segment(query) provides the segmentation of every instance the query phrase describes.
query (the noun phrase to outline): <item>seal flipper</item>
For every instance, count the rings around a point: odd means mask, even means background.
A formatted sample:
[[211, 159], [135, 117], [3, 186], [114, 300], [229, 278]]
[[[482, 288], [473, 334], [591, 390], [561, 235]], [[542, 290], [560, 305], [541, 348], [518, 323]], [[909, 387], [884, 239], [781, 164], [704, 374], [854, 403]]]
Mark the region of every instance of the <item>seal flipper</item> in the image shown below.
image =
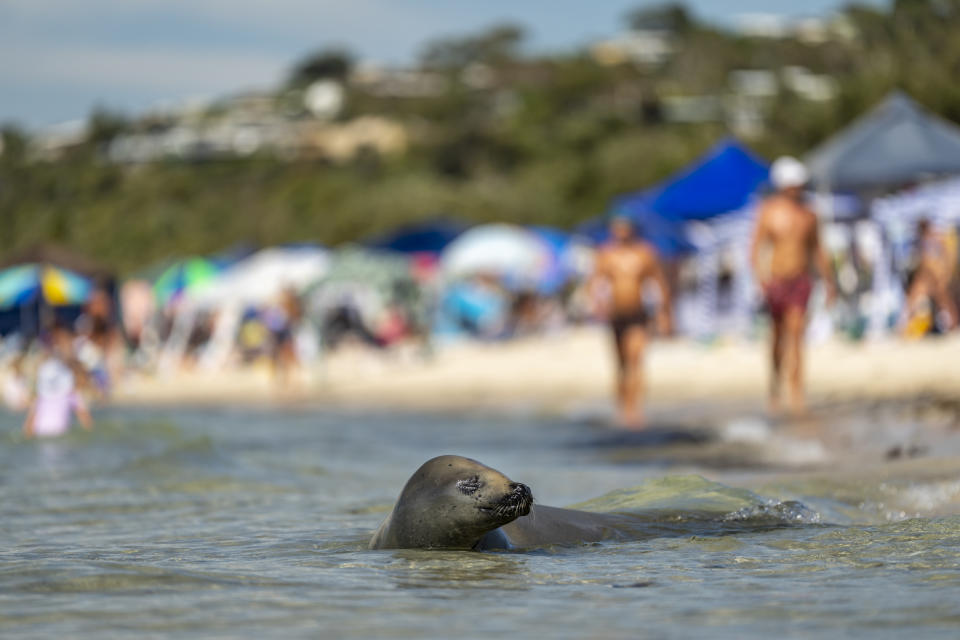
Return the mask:
[[474, 545], [473, 550], [481, 551], [482, 550], [513, 550], [514, 548], [506, 534], [501, 527], [487, 533]]

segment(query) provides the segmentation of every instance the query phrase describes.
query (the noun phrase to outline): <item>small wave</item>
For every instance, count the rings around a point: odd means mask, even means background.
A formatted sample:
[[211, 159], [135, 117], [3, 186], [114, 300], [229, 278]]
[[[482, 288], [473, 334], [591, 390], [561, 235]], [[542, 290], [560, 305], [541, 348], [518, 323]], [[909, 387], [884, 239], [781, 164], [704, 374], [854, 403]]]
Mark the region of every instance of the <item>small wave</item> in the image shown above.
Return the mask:
[[908, 484], [880, 483], [875, 492], [860, 502], [857, 506], [864, 513], [878, 515], [882, 521], [895, 522], [917, 517], [944, 516], [960, 514], [960, 480], [947, 480], [927, 482], [912, 482]]
[[621, 513], [659, 511], [710, 513], [719, 517], [741, 509], [768, 502], [765, 498], [745, 489], [732, 487], [708, 480], [698, 475], [668, 476], [649, 480], [639, 485], [614, 491], [594, 499], [575, 505], [570, 508], [599, 512], [617, 512]]
[[670, 524], [683, 530], [697, 530], [706, 523], [720, 523], [738, 528], [753, 527], [784, 526], [798, 524], [821, 524], [824, 520], [819, 512], [796, 500], [779, 500], [762, 496], [746, 489], [732, 487], [708, 480], [700, 476], [670, 476], [651, 480], [641, 485], [612, 492], [598, 498], [576, 505], [571, 508], [597, 512], [619, 514], [642, 521]]
[[786, 501], [769, 500], [769, 501], [742, 508], [727, 514], [722, 518], [722, 522], [739, 522], [757, 524], [822, 524], [822, 515], [797, 501], [790, 500]]

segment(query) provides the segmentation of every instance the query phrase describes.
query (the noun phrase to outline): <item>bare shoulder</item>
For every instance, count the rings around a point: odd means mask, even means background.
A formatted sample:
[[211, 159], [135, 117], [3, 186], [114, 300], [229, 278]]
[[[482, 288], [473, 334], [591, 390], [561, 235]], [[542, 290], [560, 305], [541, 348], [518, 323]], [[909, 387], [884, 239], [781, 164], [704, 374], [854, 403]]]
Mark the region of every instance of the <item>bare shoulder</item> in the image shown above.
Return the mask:
[[778, 193], [773, 193], [764, 198], [761, 202], [759, 208], [759, 215], [769, 215], [770, 212], [775, 212], [791, 201]]
[[645, 240], [638, 240], [635, 245], [635, 250], [645, 256], [656, 256], [656, 250], [654, 246], [649, 242]]
[[659, 254], [655, 247], [650, 243], [645, 241], [641, 241], [637, 243], [635, 250], [635, 254], [642, 260], [645, 265], [653, 266], [659, 263]]
[[810, 227], [815, 230], [819, 224], [819, 220], [817, 215], [810, 206], [805, 204], [800, 206], [800, 209], [802, 212], [805, 220]]
[[755, 221], [755, 226], [759, 228], [765, 227], [769, 224], [769, 220], [772, 214], [774, 214], [780, 204], [777, 195], [772, 195], [764, 199], [758, 206]]
[[594, 254], [593, 265], [593, 269], [598, 275], [602, 275], [608, 271], [610, 256], [610, 248], [607, 246], [599, 246]]

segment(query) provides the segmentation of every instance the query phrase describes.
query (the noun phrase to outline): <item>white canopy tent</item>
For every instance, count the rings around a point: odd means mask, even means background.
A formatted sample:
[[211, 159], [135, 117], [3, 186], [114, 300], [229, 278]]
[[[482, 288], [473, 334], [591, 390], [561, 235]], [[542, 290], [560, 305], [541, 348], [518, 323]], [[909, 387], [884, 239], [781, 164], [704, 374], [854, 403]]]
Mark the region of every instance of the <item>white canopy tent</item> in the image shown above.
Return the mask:
[[228, 269], [208, 285], [188, 294], [184, 301], [175, 321], [174, 329], [161, 355], [161, 369], [172, 369], [173, 363], [178, 362], [186, 347], [187, 339], [201, 310], [219, 310], [214, 332], [200, 360], [200, 365], [205, 368], [216, 368], [222, 365], [229, 355], [244, 310], [249, 307], [266, 305], [277, 300], [282, 292], [289, 288], [300, 292], [324, 276], [329, 268], [329, 252], [322, 247], [279, 247], [264, 249], [241, 261]]
[[[681, 327], [702, 338], [713, 336], [725, 329], [735, 334], [746, 334], [751, 322], [754, 299], [753, 291], [752, 270], [748, 259], [756, 206], [752, 203], [743, 210], [715, 218], [709, 221], [693, 223], [689, 226], [688, 237], [698, 250], [694, 259], [697, 275], [696, 305], [679, 319], [687, 326]], [[732, 268], [733, 278], [731, 297], [731, 307], [722, 323], [719, 316], [720, 300], [718, 285], [724, 252], [733, 260]]]
[[277, 247], [262, 250], [243, 260], [225, 271], [208, 286], [191, 295], [191, 301], [199, 307], [209, 308], [229, 305], [250, 306], [266, 304], [274, 300], [287, 288], [300, 291], [317, 281], [325, 275], [330, 264], [329, 251], [318, 247]]

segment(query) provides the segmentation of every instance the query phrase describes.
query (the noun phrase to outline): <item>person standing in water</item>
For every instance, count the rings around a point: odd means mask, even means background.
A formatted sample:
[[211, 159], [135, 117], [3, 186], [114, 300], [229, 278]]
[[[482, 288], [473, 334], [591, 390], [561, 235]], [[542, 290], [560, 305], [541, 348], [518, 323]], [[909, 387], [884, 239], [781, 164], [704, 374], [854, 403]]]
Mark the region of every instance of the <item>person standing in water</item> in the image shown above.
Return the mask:
[[[653, 246], [635, 237], [632, 222], [627, 217], [616, 217], [610, 223], [611, 241], [598, 251], [590, 291], [601, 316], [609, 321], [616, 351], [617, 363], [616, 395], [619, 409], [619, 419], [623, 425], [632, 428], [642, 428], [644, 424], [642, 401], [644, 387], [642, 361], [648, 339], [649, 325], [643, 292], [645, 282], [652, 279], [659, 289], [660, 297], [657, 315], [657, 329], [663, 336], [672, 332], [671, 293], [657, 253]], [[602, 295], [598, 292], [599, 284], [606, 282], [609, 295]]]
[[76, 415], [84, 429], [88, 430], [92, 429], [92, 419], [78, 390], [75, 375], [77, 368], [72, 353], [72, 337], [69, 331], [61, 327], [55, 327], [51, 333], [51, 342], [48, 355], [40, 365], [37, 371], [36, 394], [30, 405], [23, 427], [24, 435], [29, 438], [38, 437], [51, 437], [66, 434], [71, 426], [71, 411]]
[[[827, 257], [820, 244], [817, 215], [804, 203], [804, 188], [810, 178], [805, 166], [795, 158], [781, 157], [771, 166], [771, 180], [777, 192], [763, 200], [756, 220], [751, 251], [751, 262], [756, 279], [761, 287], [772, 322], [771, 351], [771, 377], [769, 391], [770, 411], [778, 412], [781, 387], [785, 365], [792, 412], [799, 414], [805, 410], [802, 343], [805, 331], [807, 305], [812, 288], [811, 267], [815, 265], [826, 287], [827, 303], [831, 304], [835, 296], [835, 289]], [[760, 264], [761, 251], [767, 247], [770, 251], [769, 269]]]

